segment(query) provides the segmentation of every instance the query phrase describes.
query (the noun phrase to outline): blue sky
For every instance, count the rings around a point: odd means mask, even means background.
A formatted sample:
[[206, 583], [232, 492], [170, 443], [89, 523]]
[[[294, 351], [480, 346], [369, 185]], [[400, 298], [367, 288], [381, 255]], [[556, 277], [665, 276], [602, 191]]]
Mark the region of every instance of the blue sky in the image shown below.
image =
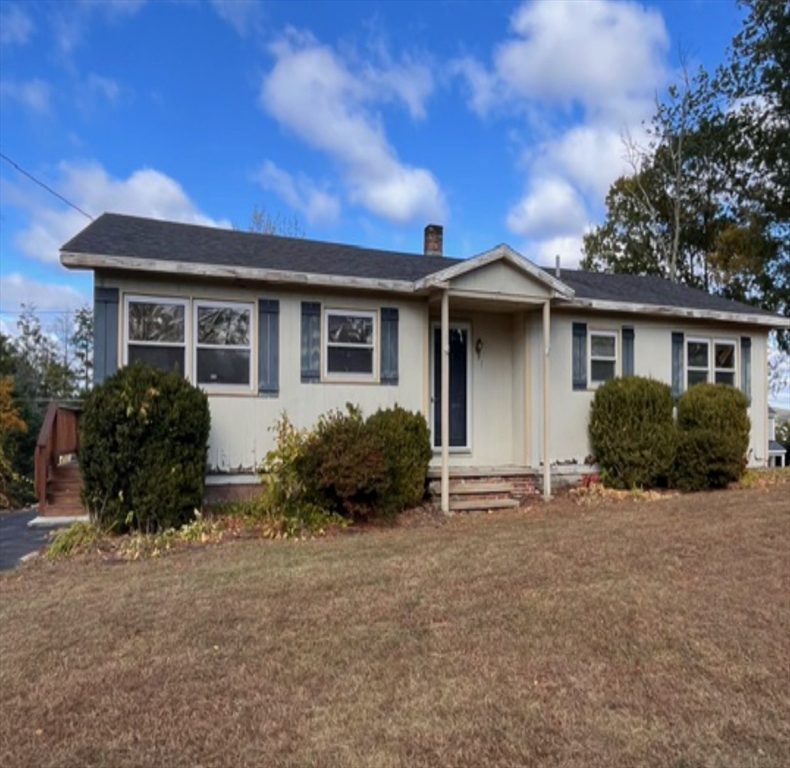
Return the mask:
[[[465, 257], [505, 241], [542, 265], [560, 254], [565, 265], [577, 263], [583, 231], [602, 219], [604, 197], [611, 181], [624, 170], [621, 136], [626, 129], [639, 136], [641, 122], [651, 114], [654, 99], [676, 75], [680, 47], [711, 69], [722, 60], [741, 15], [733, 0], [625, 3], [611, 0], [528, 2], [282, 2], [133, 0], [23, 3], [0, 0], [0, 151], [91, 215], [108, 210], [191, 222], [247, 227], [253, 205], [263, 206], [272, 215], [297, 216], [308, 237], [419, 252], [425, 223], [444, 223], [446, 254]], [[0, 160], [0, 317], [8, 329], [21, 302], [33, 302], [45, 313], [76, 307], [90, 300], [91, 276], [64, 271], [58, 264], [58, 247], [89, 221]]]

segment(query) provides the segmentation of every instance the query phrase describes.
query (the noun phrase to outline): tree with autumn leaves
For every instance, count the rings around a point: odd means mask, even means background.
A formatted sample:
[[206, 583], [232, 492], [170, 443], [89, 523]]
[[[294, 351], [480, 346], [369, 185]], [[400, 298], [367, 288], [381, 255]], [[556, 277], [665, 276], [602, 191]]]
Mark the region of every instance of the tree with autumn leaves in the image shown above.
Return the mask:
[[[790, 317], [790, 4], [773, 0], [739, 0], [746, 13], [741, 29], [731, 42], [727, 63], [711, 75], [702, 70], [691, 74], [684, 60], [680, 81], [669, 88], [664, 99], [657, 102], [655, 114], [647, 130], [647, 143], [641, 146], [626, 136], [625, 147], [632, 172], [615, 180], [606, 198], [607, 219], [584, 237], [582, 268], [597, 271], [658, 275]], [[785, 351], [790, 350], [790, 333], [780, 333], [778, 342]]]

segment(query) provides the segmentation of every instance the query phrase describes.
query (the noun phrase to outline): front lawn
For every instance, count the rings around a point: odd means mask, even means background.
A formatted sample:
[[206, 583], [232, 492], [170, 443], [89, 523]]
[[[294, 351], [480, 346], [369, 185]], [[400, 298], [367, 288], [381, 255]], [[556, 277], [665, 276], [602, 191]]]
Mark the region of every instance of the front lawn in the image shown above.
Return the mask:
[[530, 766], [607, 767], [786, 766], [790, 763], [790, 487], [784, 485], [698, 495], [580, 505], [568, 499], [513, 514], [457, 516], [443, 523], [344, 534], [306, 542], [241, 541], [141, 562], [45, 561], [0, 578], [0, 764], [11, 766], [106, 766], [114, 768], [166, 768], [292, 766], [451, 767]]

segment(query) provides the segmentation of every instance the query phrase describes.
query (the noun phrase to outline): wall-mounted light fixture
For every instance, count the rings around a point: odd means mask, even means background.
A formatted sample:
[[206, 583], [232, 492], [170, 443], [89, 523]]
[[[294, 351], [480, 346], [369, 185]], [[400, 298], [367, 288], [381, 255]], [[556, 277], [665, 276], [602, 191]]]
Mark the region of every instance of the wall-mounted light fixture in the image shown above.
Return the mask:
[[478, 359], [480, 358], [483, 348], [484, 344], [482, 338], [478, 337], [478, 338], [475, 345], [475, 349]]

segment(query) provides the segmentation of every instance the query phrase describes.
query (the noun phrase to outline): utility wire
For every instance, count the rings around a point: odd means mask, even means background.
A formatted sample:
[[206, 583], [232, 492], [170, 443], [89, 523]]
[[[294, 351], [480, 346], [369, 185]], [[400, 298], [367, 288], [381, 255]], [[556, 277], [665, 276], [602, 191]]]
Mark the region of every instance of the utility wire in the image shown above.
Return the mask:
[[95, 220], [92, 216], [57, 192], [46, 184], [35, 177], [6, 155], [0, 152], [0, 157], [22, 174], [72, 208], [90, 220]]

